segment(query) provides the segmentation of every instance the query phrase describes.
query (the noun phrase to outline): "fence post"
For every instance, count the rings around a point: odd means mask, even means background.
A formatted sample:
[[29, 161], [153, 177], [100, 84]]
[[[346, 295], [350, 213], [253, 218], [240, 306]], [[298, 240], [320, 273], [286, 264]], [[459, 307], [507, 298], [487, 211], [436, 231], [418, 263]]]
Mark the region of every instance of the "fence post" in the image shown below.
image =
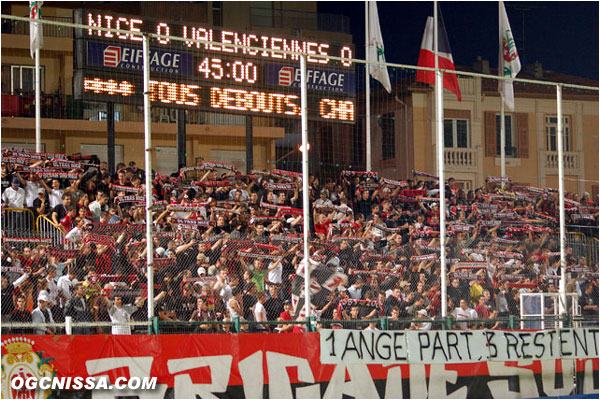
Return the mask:
[[382, 330], [388, 330], [388, 320], [387, 316], [383, 316], [381, 320], [381, 326]]
[[313, 316], [310, 316], [306, 318], [307, 332], [312, 332], [314, 331], [313, 324]]
[[159, 322], [159, 318], [155, 316], [152, 320], [153, 321], [153, 325], [151, 326], [149, 326], [149, 331], [151, 335], [152, 333], [152, 327], [155, 335], [160, 333]]
[[235, 316], [233, 319], [234, 325], [234, 329], [236, 333], [240, 333], [241, 330], [240, 325], [240, 320], [239, 316]]
[[510, 329], [514, 329], [514, 322], [515, 316], [511, 314], [510, 316], [509, 314], [509, 327]]
[[65, 319], [65, 331], [67, 335], [72, 335], [72, 317], [70, 316], [66, 316]]
[[452, 330], [452, 318], [450, 316], [446, 316], [445, 318], [446, 324], [443, 324], [444, 327], [444, 325], [446, 326], [446, 330]]

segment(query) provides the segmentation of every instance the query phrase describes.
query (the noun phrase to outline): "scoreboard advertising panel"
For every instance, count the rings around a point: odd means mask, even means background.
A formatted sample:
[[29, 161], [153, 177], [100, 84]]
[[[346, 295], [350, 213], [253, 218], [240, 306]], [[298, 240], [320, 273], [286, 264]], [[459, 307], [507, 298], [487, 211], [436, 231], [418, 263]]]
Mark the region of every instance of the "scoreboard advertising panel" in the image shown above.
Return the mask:
[[[307, 56], [308, 113], [311, 120], [348, 123], [356, 123], [357, 78], [354, 65], [351, 61], [355, 46], [317, 40], [251, 33], [134, 16], [129, 16], [103, 11], [77, 9], [74, 22], [90, 26], [90, 29], [75, 29], [74, 90], [76, 99], [91, 101], [105, 101], [143, 104], [143, 61], [142, 38], [138, 36], [101, 31], [99, 27], [210, 41], [216, 42], [207, 44], [152, 37], [150, 41], [150, 100], [153, 105], [206, 111], [278, 117], [301, 117], [299, 55], [276, 53], [277, 50], [304, 52]], [[231, 44], [256, 47], [261, 49], [234, 48]], [[334, 60], [326, 56], [339, 57], [343, 60]], [[327, 57], [318, 59], [315, 55]]]

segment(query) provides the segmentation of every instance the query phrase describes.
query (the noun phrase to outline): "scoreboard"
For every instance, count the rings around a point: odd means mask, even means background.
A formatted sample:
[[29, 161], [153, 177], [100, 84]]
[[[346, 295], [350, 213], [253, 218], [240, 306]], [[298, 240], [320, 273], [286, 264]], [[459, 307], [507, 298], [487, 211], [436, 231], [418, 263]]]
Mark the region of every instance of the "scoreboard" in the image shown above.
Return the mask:
[[[293, 54], [280, 54], [277, 50], [304, 52], [307, 56], [308, 115], [311, 120], [350, 123], [356, 122], [356, 79], [355, 66], [351, 61], [354, 51], [354, 45], [237, 31], [113, 13], [104, 11], [77, 9], [75, 13], [75, 23], [89, 25], [90, 29], [75, 29], [74, 90], [76, 99], [133, 103], [143, 104], [143, 56], [141, 36], [100, 31], [98, 27], [121, 29], [137, 32], [211, 41], [216, 43], [205, 44], [154, 37], [150, 39], [150, 98], [153, 105], [207, 111], [279, 117], [300, 117], [300, 56]], [[234, 48], [232, 44], [255, 47], [259, 49]], [[328, 56], [341, 57], [334, 61]]]

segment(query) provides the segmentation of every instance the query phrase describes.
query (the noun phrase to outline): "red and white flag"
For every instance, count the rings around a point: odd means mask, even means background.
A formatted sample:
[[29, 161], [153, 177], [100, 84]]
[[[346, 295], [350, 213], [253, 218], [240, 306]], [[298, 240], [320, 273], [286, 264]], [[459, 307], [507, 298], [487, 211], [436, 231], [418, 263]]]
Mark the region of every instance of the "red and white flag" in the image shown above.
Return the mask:
[[[434, 39], [434, 21], [433, 17], [428, 17], [422, 42], [418, 62], [418, 66], [423, 67], [435, 68]], [[455, 68], [447, 35], [441, 14], [442, 13], [438, 12], [438, 45], [439, 69], [455, 70]], [[450, 73], [446, 73], [443, 77], [443, 87], [453, 92], [457, 97], [458, 101], [461, 101], [461, 94], [456, 74]], [[431, 71], [418, 70], [416, 80], [433, 86], [435, 83], [435, 73]]]

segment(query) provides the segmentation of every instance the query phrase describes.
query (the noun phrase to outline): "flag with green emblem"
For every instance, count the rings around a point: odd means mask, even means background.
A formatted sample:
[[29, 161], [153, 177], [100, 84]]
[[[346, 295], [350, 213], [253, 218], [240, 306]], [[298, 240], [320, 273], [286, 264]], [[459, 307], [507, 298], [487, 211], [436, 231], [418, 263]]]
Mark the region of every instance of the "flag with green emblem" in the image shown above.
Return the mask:
[[[505, 77], [515, 78], [521, 69], [521, 66], [515, 42], [509, 23], [503, 1], [499, 1], [499, 55], [498, 76]], [[510, 111], [514, 111], [514, 98], [513, 85], [512, 81], [504, 80], [499, 80], [499, 90], [504, 100], [505, 105]]]
[[[371, 0], [368, 4], [368, 10], [369, 14], [368, 19], [369, 23], [368, 36], [368, 43], [369, 61], [385, 63], [384, 46], [381, 33], [376, 2]], [[382, 84], [388, 93], [391, 93], [391, 85], [389, 76], [386, 65], [369, 64], [369, 72], [371, 76]]]
[[[43, 45], [42, 24], [35, 22], [30, 22], [30, 54], [32, 58], [34, 58], [36, 50], [41, 48]], [[41, 8], [44, 1], [29, 1], [29, 18], [34, 19], [41, 19]]]

